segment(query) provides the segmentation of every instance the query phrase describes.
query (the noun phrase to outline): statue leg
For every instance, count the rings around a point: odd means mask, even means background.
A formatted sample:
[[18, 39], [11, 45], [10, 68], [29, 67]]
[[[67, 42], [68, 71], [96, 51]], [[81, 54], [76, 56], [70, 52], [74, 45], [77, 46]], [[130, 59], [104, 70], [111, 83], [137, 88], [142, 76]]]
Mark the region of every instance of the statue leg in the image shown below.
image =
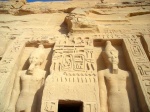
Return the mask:
[[16, 112], [25, 112], [26, 106], [24, 105], [26, 105], [23, 99], [22, 101], [21, 98], [20, 98], [17, 103], [16, 106]]

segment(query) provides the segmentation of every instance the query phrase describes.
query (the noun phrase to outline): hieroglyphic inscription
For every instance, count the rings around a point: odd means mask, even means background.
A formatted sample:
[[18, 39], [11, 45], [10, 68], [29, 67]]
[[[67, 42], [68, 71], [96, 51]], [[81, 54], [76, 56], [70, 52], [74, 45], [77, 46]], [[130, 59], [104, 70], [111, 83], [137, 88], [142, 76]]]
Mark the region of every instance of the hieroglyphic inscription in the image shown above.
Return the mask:
[[95, 103], [91, 102], [87, 103], [87, 101], [84, 105], [85, 108], [85, 112], [97, 112], [97, 107]]
[[131, 43], [130, 44], [134, 45], [132, 44], [138, 44], [139, 41], [138, 40], [136, 37], [137, 36], [132, 36], [132, 37], [127, 40]]
[[87, 74], [89, 75], [85, 74], [87, 75], [83, 74], [78, 73], [76, 74], [71, 73], [73, 74], [69, 73], [65, 73], [62, 75], [56, 74], [60, 76], [56, 77], [58, 76], [52, 77], [51, 77], [49, 81], [52, 82], [59, 82], [66, 83], [64, 82], [77, 83], [94, 83], [92, 84], [97, 83], [97, 78], [95, 74]]
[[126, 46], [129, 51], [128, 51], [130, 55], [132, 58], [132, 62], [134, 65], [136, 71], [137, 77], [138, 77], [140, 82], [143, 82], [141, 83], [140, 83], [143, 88], [142, 89], [147, 101], [146, 101], [149, 108], [150, 106], [150, 92], [149, 94], [150, 90], [150, 63], [148, 58], [142, 46], [139, 38], [137, 37], [138, 38], [134, 37], [132, 37], [127, 40], [125, 40]]
[[135, 37], [135, 35], [133, 34], [111, 34], [105, 33], [107, 34], [103, 33], [100, 33], [102, 34], [96, 34], [91, 36], [92, 38], [97, 39], [125, 39]]
[[77, 54], [75, 55], [74, 56], [74, 70], [76, 71], [80, 70], [78, 71], [83, 70], [84, 70], [84, 69], [85, 63], [84, 65], [85, 60], [83, 59], [85, 59], [84, 55], [80, 54], [79, 55]]
[[124, 35], [129, 34], [135, 34], [140, 32], [141, 33], [145, 33], [143, 34], [150, 33], [150, 28], [145, 29], [141, 29], [137, 28], [139, 29], [100, 29], [99, 31], [102, 35], [102, 33], [111, 34], [126, 34]]
[[139, 46], [135, 45], [134, 44], [131, 48], [131, 49], [133, 53], [133, 55], [137, 56], [135, 57], [139, 56], [139, 58], [142, 54], [142, 52]]
[[93, 59], [94, 58], [93, 55], [93, 50], [87, 48], [85, 49], [86, 59], [86, 66], [87, 70], [93, 70], [93, 72], [96, 68], [95, 63]]
[[[58, 71], [62, 70], [61, 69], [61, 64], [62, 56], [62, 52], [60, 52], [54, 51], [53, 54], [53, 62], [51, 66], [51, 70]], [[59, 61], [58, 62], [58, 60], [59, 60]]]
[[[149, 94], [150, 96], [150, 79], [146, 79], [148, 80], [145, 80], [145, 85], [147, 88], [146, 87], [147, 94]], [[149, 98], [150, 100], [150, 97]]]
[[[96, 61], [94, 57], [94, 53], [92, 43], [91, 45], [91, 41], [88, 37], [80, 38], [73, 39], [72, 44], [68, 44], [68, 39], [65, 43], [67, 44], [61, 44], [58, 42], [59, 43], [55, 45], [52, 60], [52, 64], [50, 69], [52, 74], [58, 74], [59, 77], [54, 76], [56, 77], [55, 78], [51, 77], [51, 82], [64, 82], [83, 83], [95, 83], [97, 82], [96, 75], [97, 71], [96, 65]], [[82, 43], [82, 39], [84, 40]]]
[[146, 57], [142, 55], [144, 54], [143, 53], [139, 45], [133, 45], [131, 46], [132, 54], [133, 54], [135, 58], [133, 59], [137, 62], [143, 62], [144, 61]]
[[59, 46], [55, 46], [53, 56], [53, 60], [51, 68], [52, 71], [83, 71], [83, 72], [96, 70], [95, 61], [95, 60], [93, 56], [93, 48], [91, 47], [87, 48], [84, 46], [79, 45], [74, 46], [74, 45], [69, 46], [68, 44], [68, 46], [64, 45], [57, 45]]
[[149, 76], [150, 78], [150, 63], [145, 63], [147, 62], [143, 63], [137, 63], [138, 67], [138, 69], [140, 72], [142, 76]]
[[128, 39], [128, 41], [129, 41], [132, 54], [134, 57], [135, 58], [133, 58], [135, 62], [143, 62], [147, 61], [147, 56], [145, 54], [144, 50], [140, 48], [142, 48], [142, 46], [138, 43], [140, 43], [139, 39], [134, 36], [133, 37]]
[[57, 112], [58, 103], [53, 101], [46, 101], [44, 105], [45, 105], [45, 109], [43, 109], [47, 112]]
[[62, 69], [65, 70], [71, 69], [72, 67], [73, 62], [72, 64], [73, 61], [73, 58], [71, 54], [65, 54], [67, 55], [63, 55], [62, 65]]
[[4, 55], [0, 63], [0, 73], [9, 73], [13, 70], [12, 67], [14, 67], [15, 63], [16, 65], [16, 60], [18, 60], [18, 58], [16, 57], [20, 56], [21, 52], [22, 54], [22, 49], [24, 48], [25, 44], [24, 42], [19, 42], [19, 40], [15, 40], [9, 47], [7, 51]]

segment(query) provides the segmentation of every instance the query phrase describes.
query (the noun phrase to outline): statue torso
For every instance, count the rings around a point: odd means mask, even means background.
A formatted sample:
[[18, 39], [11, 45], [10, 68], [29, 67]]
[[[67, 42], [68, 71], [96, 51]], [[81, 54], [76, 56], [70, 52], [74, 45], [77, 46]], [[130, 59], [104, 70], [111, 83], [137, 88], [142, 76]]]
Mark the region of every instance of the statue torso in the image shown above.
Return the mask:
[[116, 74], [108, 73], [107, 70], [104, 74], [104, 78], [106, 83], [106, 85], [108, 89], [109, 87], [108, 92], [123, 93], [125, 92], [126, 94], [126, 88], [128, 75], [126, 71], [119, 70], [118, 73], [119, 74]]
[[118, 74], [114, 74], [110, 73], [107, 71], [104, 72], [104, 78], [106, 86], [107, 92], [107, 96], [108, 94], [107, 99], [109, 108], [109, 112], [130, 112], [130, 106], [128, 92], [127, 86], [128, 80], [129, 75], [127, 71], [124, 71], [120, 70], [119, 69]]
[[27, 95], [31, 94], [35, 94], [38, 89], [42, 86], [42, 83], [44, 79], [45, 75], [45, 71], [40, 69], [37, 69], [35, 73], [32, 75], [27, 75], [25, 70], [24, 72], [23, 70], [23, 72], [20, 77], [21, 81], [20, 79], [21, 83], [21, 94], [27, 94]]

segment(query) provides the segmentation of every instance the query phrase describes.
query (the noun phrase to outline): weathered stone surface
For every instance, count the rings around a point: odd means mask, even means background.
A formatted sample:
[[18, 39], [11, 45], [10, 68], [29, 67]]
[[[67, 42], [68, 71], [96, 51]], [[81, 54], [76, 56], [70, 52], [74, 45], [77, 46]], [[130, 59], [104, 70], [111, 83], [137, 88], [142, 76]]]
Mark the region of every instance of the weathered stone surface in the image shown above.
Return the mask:
[[148, 0], [142, 1], [119, 1], [115, 0], [109, 1], [85, 1], [75, 1], [57, 2], [39, 2], [29, 3], [22, 1], [0, 2], [0, 34], [1, 32], [0, 50], [0, 112], [20, 112], [24, 111], [31, 112], [62, 112], [66, 111], [77, 112], [113, 112], [150, 112], [150, 106], [150, 50], [149, 46], [150, 34], [150, 3]]
[[65, 22], [67, 24], [68, 28], [68, 32], [71, 33], [78, 33], [82, 32], [82, 30], [85, 32], [91, 32], [95, 33], [93, 32], [98, 32], [98, 27], [93, 19], [92, 19], [88, 17], [85, 16], [87, 15], [89, 11], [84, 9], [78, 8], [74, 9], [67, 17], [66, 15]]

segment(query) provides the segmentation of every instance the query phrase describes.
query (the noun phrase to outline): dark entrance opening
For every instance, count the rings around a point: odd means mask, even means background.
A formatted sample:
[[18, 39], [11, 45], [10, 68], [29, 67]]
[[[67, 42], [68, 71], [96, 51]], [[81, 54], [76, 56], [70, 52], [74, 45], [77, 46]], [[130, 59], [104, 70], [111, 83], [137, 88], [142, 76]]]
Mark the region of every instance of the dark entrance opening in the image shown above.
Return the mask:
[[67, 101], [69, 100], [66, 101], [60, 100], [58, 106], [58, 112], [83, 112], [83, 102], [77, 101], [69, 101], [71, 100]]

